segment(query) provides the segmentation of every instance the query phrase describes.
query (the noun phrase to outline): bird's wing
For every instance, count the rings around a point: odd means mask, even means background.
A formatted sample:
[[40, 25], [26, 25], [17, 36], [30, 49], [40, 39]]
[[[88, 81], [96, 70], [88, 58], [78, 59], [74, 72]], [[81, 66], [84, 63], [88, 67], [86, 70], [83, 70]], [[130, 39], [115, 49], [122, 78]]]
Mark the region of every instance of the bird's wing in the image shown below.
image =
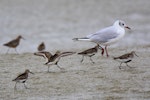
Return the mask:
[[49, 52], [46, 52], [45, 55], [47, 59], [50, 59], [52, 56], [53, 55]]
[[40, 51], [42, 52], [35, 52], [34, 55], [39, 56], [41, 56], [45, 58], [45, 59], [49, 59], [52, 55], [50, 52], [44, 51]]
[[77, 52], [62, 52], [59, 57], [63, 57], [75, 54]]
[[5, 46], [10, 45], [14, 45], [18, 43], [16, 41], [18, 40], [14, 39], [14, 40], [12, 40], [4, 44]]
[[44, 50], [45, 48], [45, 44], [43, 43], [41, 43], [38, 47], [37, 49], [40, 51]]
[[110, 27], [105, 28], [95, 33], [88, 35], [87, 38], [88, 38], [92, 41], [98, 43], [103, 43], [107, 42], [112, 39], [118, 36], [117, 31], [114, 26], [110, 26]]
[[19, 76], [12, 81], [15, 81], [19, 79], [20, 80], [26, 79], [26, 75], [25, 74], [27, 73], [22, 73], [24, 74], [17, 75]]
[[118, 57], [113, 58], [115, 59], [126, 59], [131, 56], [129, 55], [131, 54], [125, 54]]
[[86, 54], [93, 53], [94, 50], [95, 52], [95, 48], [92, 48], [85, 50], [77, 54]]

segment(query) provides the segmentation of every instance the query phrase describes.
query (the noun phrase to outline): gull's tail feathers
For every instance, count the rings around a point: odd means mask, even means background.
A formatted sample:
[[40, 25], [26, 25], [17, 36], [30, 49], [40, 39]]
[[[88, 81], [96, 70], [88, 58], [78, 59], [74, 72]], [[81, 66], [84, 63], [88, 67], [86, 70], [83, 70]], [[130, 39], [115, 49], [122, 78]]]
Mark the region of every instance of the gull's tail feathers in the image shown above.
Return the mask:
[[78, 41], [90, 41], [90, 39], [86, 37], [82, 38], [74, 38], [71, 40]]

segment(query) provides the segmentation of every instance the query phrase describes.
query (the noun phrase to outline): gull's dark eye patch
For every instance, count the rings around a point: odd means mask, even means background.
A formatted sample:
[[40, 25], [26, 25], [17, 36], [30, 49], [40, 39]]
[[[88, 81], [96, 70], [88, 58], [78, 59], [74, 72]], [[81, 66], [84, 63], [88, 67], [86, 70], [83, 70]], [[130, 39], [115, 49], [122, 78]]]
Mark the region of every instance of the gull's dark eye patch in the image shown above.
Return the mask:
[[122, 25], [120, 21], [119, 23], [120, 27]]
[[125, 26], [125, 23], [120, 21], [119, 24], [121, 27]]

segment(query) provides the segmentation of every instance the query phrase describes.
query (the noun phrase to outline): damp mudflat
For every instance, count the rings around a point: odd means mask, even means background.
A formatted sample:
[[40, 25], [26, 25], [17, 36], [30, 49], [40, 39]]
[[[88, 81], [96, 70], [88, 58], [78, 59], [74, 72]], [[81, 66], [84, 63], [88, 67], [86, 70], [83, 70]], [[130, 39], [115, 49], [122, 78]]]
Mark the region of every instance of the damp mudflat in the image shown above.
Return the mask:
[[[110, 56], [109, 58], [101, 56], [101, 50], [93, 58], [95, 64], [90, 62], [89, 58], [86, 58], [81, 64], [80, 61], [82, 57], [76, 54], [61, 59], [59, 63], [60, 66], [66, 70], [62, 71], [55, 66], [51, 66], [49, 74], [47, 71], [47, 66], [43, 65], [45, 63], [45, 59], [41, 57], [36, 56], [31, 53], [15, 54], [2, 54], [0, 57], [0, 77], [1, 75], [0, 82], [1, 85], [0, 90], [0, 98], [6, 100], [10, 100], [14, 99], [19, 100], [38, 100], [36, 99], [45, 100], [101, 100], [99, 99], [106, 100], [148, 100], [150, 97], [149, 95], [150, 91], [150, 75], [149, 71], [150, 71], [149, 65], [150, 65], [149, 59], [150, 55], [150, 51], [149, 47], [141, 47], [137, 48], [134, 48], [139, 57], [135, 57], [129, 65], [134, 68], [129, 68], [123, 65], [122, 70], [118, 67], [120, 63], [112, 59], [112, 56], [118, 56], [125, 53], [133, 50], [134, 49], [129, 49], [125, 52], [126, 48], [118, 49], [109, 49]], [[25, 69], [28, 69], [34, 73], [29, 75], [29, 78], [27, 82], [27, 86], [29, 89], [24, 88], [23, 84], [17, 84], [17, 88], [15, 91], [14, 88], [15, 82], [11, 82], [18, 74], [24, 72]], [[74, 51], [79, 51], [78, 49]]]
[[[150, 19], [149, 21], [150, 12], [149, 8], [150, 2], [149, 0], [99, 0], [0, 0], [0, 99], [3, 100], [71, 100], [150, 100], [150, 64], [149, 60], [150, 56]], [[108, 51], [110, 55], [109, 58], [101, 56], [101, 50], [93, 57], [95, 64], [92, 64], [87, 57], [83, 63], [80, 63], [82, 57], [76, 54], [61, 59], [59, 63], [60, 66], [66, 70], [62, 71], [54, 65], [50, 69], [50, 73], [47, 73], [47, 66], [43, 65], [46, 61], [44, 58], [32, 55], [37, 51], [37, 46], [42, 42], [44, 42], [46, 46], [46, 50], [53, 54], [58, 50], [66, 52], [67, 51], [71, 51], [80, 52], [95, 46], [95, 43], [85, 42], [76, 42], [71, 39], [78, 37], [83, 37], [113, 24], [118, 19], [125, 21], [128, 26], [131, 27], [131, 30], [126, 30], [126, 33], [123, 39], [113, 45], [108, 47]], [[133, 68], [129, 68], [124, 65], [120, 71], [119, 67], [120, 63], [112, 59], [113, 56], [118, 56], [130, 52], [135, 51], [139, 57], [135, 57], [129, 64]], [[18, 74], [23, 73], [27, 69], [31, 70], [35, 75], [30, 74], [27, 83], [28, 90], [24, 88], [23, 84], [17, 84], [17, 90], [14, 90], [15, 82], [11, 82]], [[16, 48], [19, 54], [15, 54], [15, 50], [11, 49], [7, 55], [6, 53], [8, 48], [2, 45], [5, 43], [17, 37], [19, 35], [23, 36], [26, 40], [21, 40], [20, 45]]]

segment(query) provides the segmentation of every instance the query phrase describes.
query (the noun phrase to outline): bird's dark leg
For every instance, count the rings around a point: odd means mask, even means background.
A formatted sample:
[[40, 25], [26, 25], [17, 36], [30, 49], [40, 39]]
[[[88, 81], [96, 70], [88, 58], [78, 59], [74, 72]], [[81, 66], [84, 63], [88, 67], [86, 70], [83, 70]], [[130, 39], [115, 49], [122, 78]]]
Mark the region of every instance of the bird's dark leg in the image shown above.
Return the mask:
[[51, 66], [48, 66], [48, 73], [49, 71], [49, 67]]
[[92, 61], [93, 65], [95, 63], [90, 56], [91, 63]]
[[128, 67], [131, 68], [133, 68], [127, 64], [127, 63], [132, 61], [133, 60], [129, 60], [125, 62]]
[[126, 65], [130, 68], [131, 68], [133, 67], [129, 66], [126, 62]]
[[49, 72], [49, 67], [52, 65], [56, 65], [54, 64], [43, 64], [48, 66], [48, 68], [47, 72]]
[[125, 64], [129, 67], [130, 67], [127, 63]]
[[28, 89], [25, 83], [24, 81], [24, 86], [27, 90]]
[[6, 53], [7, 55], [8, 53], [8, 52], [10, 48], [9, 47]]
[[16, 47], [15, 50], [18, 55], [19, 53], [17, 51]]
[[58, 64], [59, 60], [54, 64], [57, 65], [58, 68], [62, 70], [64, 70], [64, 68], [61, 68]]
[[104, 49], [102, 47], [102, 52], [101, 53], [103, 57], [104, 54]]
[[80, 62], [82, 63], [84, 59], [84, 56], [82, 56], [82, 58]]
[[109, 57], [107, 49], [107, 46], [105, 46], [106, 56]]
[[121, 61], [119, 68], [120, 70], [121, 68], [122, 62]]
[[103, 51], [101, 53], [103, 57], [104, 51], [104, 50], [99, 44], [99, 48]]
[[96, 54], [91, 55], [89, 56], [92, 63], [94, 64], [95, 63], [92, 59], [92, 57]]
[[14, 89], [16, 89], [16, 85], [17, 83], [16, 81]]

